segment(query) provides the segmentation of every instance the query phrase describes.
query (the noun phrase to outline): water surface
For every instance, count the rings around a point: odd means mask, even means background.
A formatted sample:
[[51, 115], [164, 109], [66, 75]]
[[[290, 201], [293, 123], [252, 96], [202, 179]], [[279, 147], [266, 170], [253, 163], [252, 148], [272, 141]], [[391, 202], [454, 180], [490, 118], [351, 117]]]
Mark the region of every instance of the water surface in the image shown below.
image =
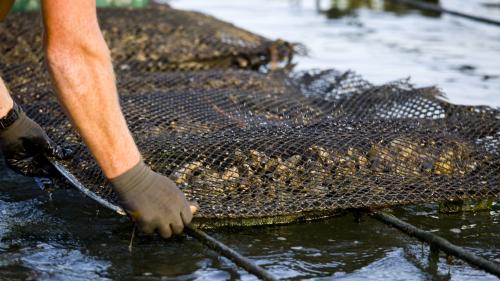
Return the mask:
[[[319, 1], [323, 14], [318, 13], [315, 0], [277, 0], [271, 1], [265, 0], [243, 1], [219, 0], [200, 1], [194, 0], [175, 0], [169, 2], [175, 7], [201, 11], [234, 23], [239, 26], [272, 38], [282, 38], [290, 41], [304, 43], [309, 50], [309, 57], [297, 59], [299, 69], [324, 68], [336, 68], [342, 70], [352, 69], [374, 83], [382, 83], [402, 78], [411, 77], [413, 82], [420, 86], [437, 85], [446, 93], [451, 102], [461, 104], [485, 104], [500, 107], [500, 28], [444, 14], [439, 15], [427, 13], [395, 5], [387, 5], [381, 0], [364, 0], [343, 1], [327, 0]], [[487, 0], [445, 0], [440, 2], [444, 7], [494, 19], [500, 20], [500, 8], [493, 5], [499, 1]], [[331, 11], [329, 19], [327, 11], [338, 10], [337, 14]]]

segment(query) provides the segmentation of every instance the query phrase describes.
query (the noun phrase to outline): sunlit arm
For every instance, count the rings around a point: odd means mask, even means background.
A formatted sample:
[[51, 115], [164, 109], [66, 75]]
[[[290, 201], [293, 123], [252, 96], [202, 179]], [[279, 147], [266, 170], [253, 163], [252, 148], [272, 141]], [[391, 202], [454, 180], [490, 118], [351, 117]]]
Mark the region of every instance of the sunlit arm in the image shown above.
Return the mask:
[[109, 50], [104, 40], [97, 21], [95, 0], [81, 0], [77, 1], [59, 0], [42, 0], [43, 21], [45, 29], [44, 40], [44, 47], [48, 68], [56, 90], [58, 98], [74, 126], [78, 131], [108, 178], [113, 178], [125, 172], [139, 162], [140, 154], [134, 142], [120, 108], [112, 65]]

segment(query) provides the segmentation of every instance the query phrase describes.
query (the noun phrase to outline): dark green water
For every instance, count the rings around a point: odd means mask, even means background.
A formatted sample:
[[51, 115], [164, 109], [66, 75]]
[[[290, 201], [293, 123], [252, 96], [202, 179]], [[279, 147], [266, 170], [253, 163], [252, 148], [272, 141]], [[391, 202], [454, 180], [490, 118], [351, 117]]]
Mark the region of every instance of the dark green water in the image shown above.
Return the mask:
[[[310, 50], [310, 56], [298, 59], [299, 69], [326, 68], [353, 69], [375, 82], [383, 82], [409, 76], [420, 85], [438, 84], [455, 103], [500, 105], [500, 47], [500, 29], [449, 17], [445, 15], [428, 14], [402, 7], [384, 7], [382, 1], [321, 1], [322, 8], [328, 13], [317, 13], [314, 1], [284, 1], [179, 0], [171, 2], [176, 7], [201, 10], [267, 36], [303, 42]], [[255, 278], [189, 237], [166, 242], [156, 237], [135, 237], [131, 253], [128, 249], [133, 227], [129, 221], [101, 208], [74, 190], [58, 190], [51, 197], [36, 187], [31, 179], [16, 176], [0, 164], [0, 280], [255, 280]], [[281, 278], [323, 280], [497, 280], [497, 278], [442, 254], [437, 259], [430, 255], [428, 246], [366, 216], [359, 221], [351, 214], [342, 217], [295, 225], [213, 230], [208, 232]], [[394, 212], [397, 216], [425, 229], [433, 231], [485, 258], [500, 263], [500, 210], [476, 213], [440, 214], [433, 205], [401, 208]], [[500, 18], [500, 11], [491, 0], [477, 1], [446, 0], [440, 2], [449, 7]]]

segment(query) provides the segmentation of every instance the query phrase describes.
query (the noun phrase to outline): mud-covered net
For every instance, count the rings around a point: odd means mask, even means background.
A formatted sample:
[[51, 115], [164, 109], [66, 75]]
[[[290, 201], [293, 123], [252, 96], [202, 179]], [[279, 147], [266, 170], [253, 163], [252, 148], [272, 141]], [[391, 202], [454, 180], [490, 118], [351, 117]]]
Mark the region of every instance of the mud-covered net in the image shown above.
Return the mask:
[[[209, 220], [214, 224], [258, 224], [288, 222], [296, 219], [326, 216], [347, 208], [372, 208], [414, 203], [447, 201], [459, 199], [497, 197], [500, 192], [500, 116], [498, 108], [452, 105], [442, 100], [440, 92], [434, 88], [414, 88], [405, 80], [376, 87], [351, 72], [340, 73], [334, 70], [302, 72], [290, 74], [276, 72], [268, 74], [233, 70], [207, 70], [209, 71], [138, 74], [120, 74], [118, 83], [122, 108], [147, 163], [155, 170], [171, 177], [190, 199], [198, 201], [201, 208], [196, 218]], [[85, 186], [106, 200], [116, 204], [116, 197], [78, 136], [72, 129], [56, 102], [50, 98], [52, 91], [41, 75], [15, 87], [33, 90], [19, 100], [30, 115], [43, 126], [55, 141], [75, 146], [77, 153], [73, 159], [62, 164]], [[13, 73], [15, 69], [4, 68], [6, 72]]]
[[[294, 53], [301, 50], [300, 46], [280, 40], [271, 40], [236, 27], [228, 23], [200, 13], [175, 9], [165, 5], [152, 5], [151, 7], [139, 10], [129, 9], [99, 9], [98, 13], [100, 25], [106, 40], [110, 48], [115, 67], [117, 70], [151, 71], [180, 70], [194, 70], [220, 68], [237, 68], [250, 69], [286, 67], [290, 63]], [[4, 23], [0, 24], [0, 46], [1, 62], [5, 64], [38, 63], [43, 61], [41, 16], [37, 13], [11, 13]]]

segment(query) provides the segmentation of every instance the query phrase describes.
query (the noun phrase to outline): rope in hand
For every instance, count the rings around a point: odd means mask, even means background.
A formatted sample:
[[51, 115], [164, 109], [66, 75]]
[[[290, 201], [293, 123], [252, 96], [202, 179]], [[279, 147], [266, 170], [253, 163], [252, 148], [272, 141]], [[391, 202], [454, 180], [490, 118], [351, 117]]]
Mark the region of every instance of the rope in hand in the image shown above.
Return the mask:
[[[251, 260], [243, 256], [223, 243], [214, 238], [202, 231], [191, 226], [185, 226], [185, 232], [203, 244], [227, 258], [250, 273], [263, 280], [269, 281], [278, 279], [264, 269], [256, 264]], [[55, 161], [49, 160], [60, 173], [64, 177], [76, 188], [86, 195], [98, 202], [100, 204], [112, 210], [121, 215], [126, 215], [126, 212], [121, 208], [105, 200], [85, 187], [68, 171], [62, 165]], [[135, 234], [135, 225], [129, 247], [129, 251], [131, 251], [132, 245], [131, 247]]]

